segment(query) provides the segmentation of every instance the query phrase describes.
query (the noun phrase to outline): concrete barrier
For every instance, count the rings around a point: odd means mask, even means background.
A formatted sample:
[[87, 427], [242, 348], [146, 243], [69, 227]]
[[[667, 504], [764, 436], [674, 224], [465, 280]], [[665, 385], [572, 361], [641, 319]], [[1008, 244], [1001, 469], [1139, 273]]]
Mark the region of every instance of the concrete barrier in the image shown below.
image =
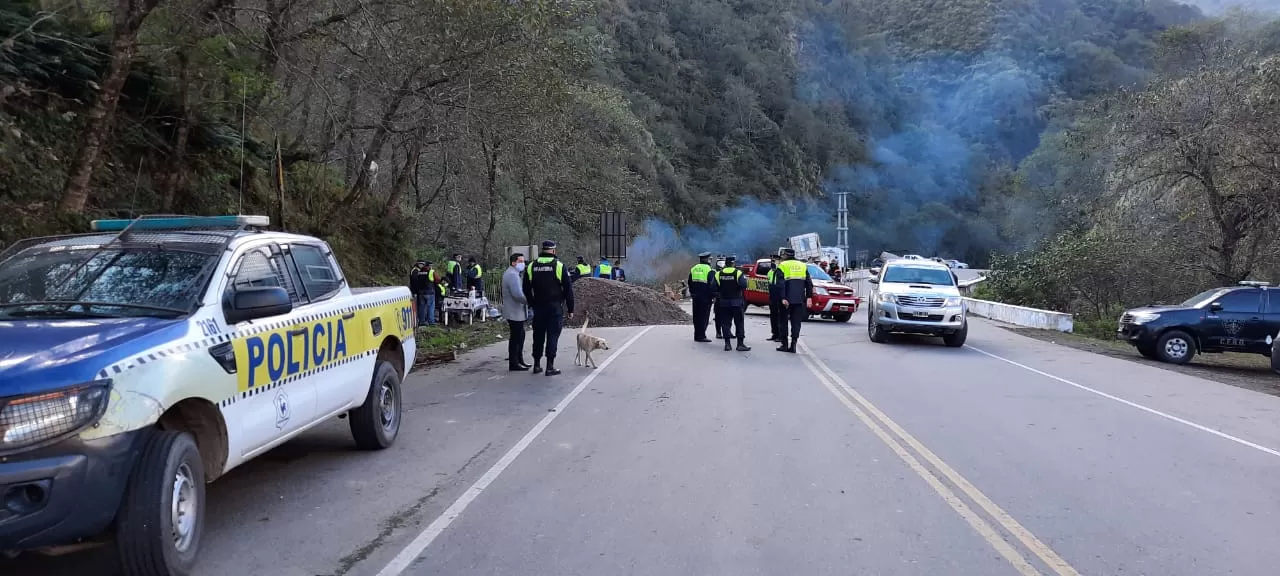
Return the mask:
[[1072, 314], [1037, 309], [970, 298], [964, 298], [967, 311], [975, 315], [1019, 326], [1065, 332], [1069, 333], [1073, 331], [1073, 319]]

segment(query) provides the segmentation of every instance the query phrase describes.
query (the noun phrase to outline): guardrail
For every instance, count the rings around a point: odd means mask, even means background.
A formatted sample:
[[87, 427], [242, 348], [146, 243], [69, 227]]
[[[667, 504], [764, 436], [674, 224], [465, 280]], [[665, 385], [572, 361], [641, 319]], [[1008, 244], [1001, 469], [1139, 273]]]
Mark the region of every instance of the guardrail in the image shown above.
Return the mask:
[[1019, 326], [1059, 331], [1068, 333], [1073, 332], [1073, 318], [1071, 314], [975, 299], [964, 297], [967, 311], [975, 315]]

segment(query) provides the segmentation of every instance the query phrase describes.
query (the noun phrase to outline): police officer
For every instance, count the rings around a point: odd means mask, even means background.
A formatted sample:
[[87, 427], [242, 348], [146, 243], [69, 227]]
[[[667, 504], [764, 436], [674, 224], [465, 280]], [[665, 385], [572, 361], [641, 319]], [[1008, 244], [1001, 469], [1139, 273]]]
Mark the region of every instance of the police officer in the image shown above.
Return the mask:
[[544, 354], [544, 343], [547, 362], [545, 374], [550, 377], [561, 373], [555, 366], [558, 343], [565, 314], [572, 320], [574, 312], [574, 301], [571, 278], [566, 266], [555, 257], [556, 243], [549, 240], [542, 243], [539, 257], [526, 267], [522, 283], [525, 295], [533, 311], [533, 334], [532, 355], [534, 360], [533, 373], [542, 373], [541, 359]]
[[[723, 337], [733, 338], [732, 334], [729, 331], [722, 334], [723, 324], [723, 320], [721, 312], [721, 307], [717, 304], [713, 302], [713, 320], [715, 331], [715, 337], [717, 340]], [[725, 255], [719, 254], [717, 258], [713, 272], [713, 276], [718, 275], [721, 270], [725, 267]], [[713, 296], [718, 300], [718, 293], [713, 289]]]
[[770, 255], [770, 262], [771, 266], [767, 275], [769, 290], [769, 304], [771, 335], [769, 341], [783, 342], [779, 327], [783, 320], [783, 308], [782, 303], [783, 289], [782, 274], [778, 267], [779, 259], [777, 255]]
[[723, 323], [720, 331], [724, 336], [724, 351], [732, 350], [731, 342], [734, 336], [731, 326], [736, 327], [737, 350], [745, 352], [752, 349], [744, 344], [745, 335], [744, 326], [745, 301], [744, 292], [748, 284], [746, 276], [735, 266], [736, 256], [730, 255], [724, 258], [725, 266], [716, 274], [717, 308], [720, 319]]
[[[710, 317], [714, 296], [713, 288], [714, 278], [712, 278], [713, 270], [709, 263], [711, 255], [710, 251], [698, 254], [699, 262], [691, 268], [687, 283], [689, 294], [692, 300], [693, 310], [694, 334], [696, 342], [712, 342], [706, 336], [706, 329]], [[717, 336], [719, 338], [719, 326], [716, 326]]]
[[577, 258], [577, 263], [571, 270], [570, 272], [572, 280], [591, 275], [591, 267], [585, 263], [585, 257], [580, 254]]
[[[795, 258], [795, 250], [788, 248], [783, 250], [783, 261], [779, 263], [778, 269], [781, 274], [783, 316], [779, 324], [780, 339], [781, 343], [777, 351], [795, 353], [802, 322], [808, 315], [808, 304], [813, 292], [813, 284], [806, 264]], [[788, 322], [790, 326], [790, 340], [788, 345]]]

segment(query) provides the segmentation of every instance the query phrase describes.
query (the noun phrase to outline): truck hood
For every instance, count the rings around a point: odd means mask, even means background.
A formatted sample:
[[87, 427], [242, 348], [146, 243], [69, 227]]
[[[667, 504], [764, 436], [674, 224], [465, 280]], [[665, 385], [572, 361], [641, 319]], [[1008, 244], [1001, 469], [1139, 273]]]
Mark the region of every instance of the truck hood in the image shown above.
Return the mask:
[[891, 283], [880, 283], [879, 288], [880, 292], [889, 294], [900, 295], [917, 295], [947, 297], [957, 297], [961, 295], [957, 287], [951, 286], [917, 284], [901, 283]]
[[0, 397], [37, 393], [98, 379], [100, 371], [115, 363], [185, 335], [189, 327], [185, 320], [141, 317], [79, 320], [0, 321]]

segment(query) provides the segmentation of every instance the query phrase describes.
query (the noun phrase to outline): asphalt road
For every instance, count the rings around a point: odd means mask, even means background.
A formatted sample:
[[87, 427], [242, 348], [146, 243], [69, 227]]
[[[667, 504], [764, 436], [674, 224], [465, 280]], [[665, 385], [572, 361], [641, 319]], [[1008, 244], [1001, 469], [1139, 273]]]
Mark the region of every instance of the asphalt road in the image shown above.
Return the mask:
[[[758, 315], [749, 322], [751, 353], [723, 352], [718, 344], [692, 343], [690, 327], [597, 329], [614, 347], [595, 371], [572, 366], [571, 336], [562, 348], [560, 377], [508, 374], [499, 358], [506, 348], [490, 348], [410, 379], [404, 396], [408, 411], [397, 446], [380, 454], [355, 452], [344, 422], [336, 421], [272, 452], [212, 484], [200, 575], [362, 575], [599, 574], [1118, 575], [1275, 575], [1280, 559], [1280, 398], [1033, 340], [975, 320], [967, 349], [950, 349], [928, 339], [903, 338], [890, 345], [870, 344], [861, 314], [850, 324], [806, 323], [801, 355], [781, 354], [760, 339], [767, 330]], [[30, 558], [0, 564], [0, 575], [112, 574], [104, 555], [89, 552], [56, 559]]]

